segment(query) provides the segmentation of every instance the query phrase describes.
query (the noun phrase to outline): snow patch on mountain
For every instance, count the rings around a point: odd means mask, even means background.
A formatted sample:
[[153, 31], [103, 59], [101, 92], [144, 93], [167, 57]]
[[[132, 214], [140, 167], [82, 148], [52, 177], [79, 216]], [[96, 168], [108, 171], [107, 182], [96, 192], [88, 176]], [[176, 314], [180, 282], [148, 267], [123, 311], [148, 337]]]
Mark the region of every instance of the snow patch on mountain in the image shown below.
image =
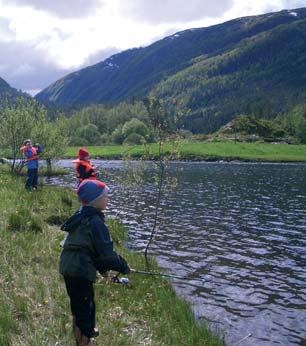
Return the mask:
[[295, 17], [299, 16], [298, 15], [298, 13], [292, 11], [290, 12], [289, 13], [289, 14]]

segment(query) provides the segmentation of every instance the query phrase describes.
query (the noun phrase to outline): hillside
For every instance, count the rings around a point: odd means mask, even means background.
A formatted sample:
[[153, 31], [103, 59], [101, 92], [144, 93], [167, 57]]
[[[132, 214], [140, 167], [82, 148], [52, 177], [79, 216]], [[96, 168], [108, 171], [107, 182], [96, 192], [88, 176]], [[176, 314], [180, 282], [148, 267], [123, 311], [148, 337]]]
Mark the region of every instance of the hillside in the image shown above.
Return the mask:
[[278, 113], [287, 112], [298, 104], [306, 102], [306, 19], [278, 27], [242, 41], [234, 48], [214, 57], [201, 57], [190, 67], [178, 73], [155, 87], [153, 94], [162, 99], [170, 106], [174, 107], [178, 110], [185, 110], [189, 114], [182, 119], [183, 127], [194, 132], [210, 132], [216, 130], [238, 114], [252, 114], [261, 117], [274, 118]]
[[26, 94], [17, 90], [17, 89], [11, 87], [5, 80], [0, 77], [0, 107], [8, 102], [10, 102], [14, 100], [19, 97], [28, 97], [30, 96]]
[[300, 87], [305, 85], [304, 78], [306, 68], [305, 63], [306, 51], [302, 43], [305, 38], [306, 7], [290, 11], [284, 11], [257, 16], [241, 18], [206, 28], [186, 30], [160, 40], [147, 47], [131, 49], [115, 55], [100, 63], [70, 74], [54, 83], [35, 97], [42, 102], [54, 102], [60, 105], [68, 104], [111, 103], [147, 96], [151, 93], [164, 99], [174, 111], [188, 112], [188, 117], [183, 120], [183, 125], [194, 132], [214, 130], [240, 112], [268, 112], [273, 117], [277, 112], [289, 109], [295, 102], [304, 102], [306, 97]]

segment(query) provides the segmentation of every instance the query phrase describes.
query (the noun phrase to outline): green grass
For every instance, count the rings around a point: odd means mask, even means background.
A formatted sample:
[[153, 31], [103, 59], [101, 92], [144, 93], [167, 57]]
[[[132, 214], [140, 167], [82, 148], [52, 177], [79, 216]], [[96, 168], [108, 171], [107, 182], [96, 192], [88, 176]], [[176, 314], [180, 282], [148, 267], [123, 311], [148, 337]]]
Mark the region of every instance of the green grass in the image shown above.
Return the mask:
[[[69, 303], [62, 279], [58, 272], [58, 263], [60, 252], [60, 243], [64, 235], [56, 224], [60, 223], [78, 207], [74, 192], [61, 188], [41, 186], [37, 192], [24, 191], [23, 178], [11, 177], [1, 171], [0, 178], [0, 238], [0, 346], [19, 346], [29, 345], [33, 346], [52, 345], [65, 346], [74, 344], [71, 329]], [[197, 324], [190, 308], [185, 302], [177, 298], [168, 281], [161, 278], [131, 274], [129, 278], [131, 283], [127, 286], [111, 283], [104, 278], [100, 278], [95, 286], [97, 309], [97, 323], [101, 336], [97, 338], [97, 345], [222, 345], [221, 341], [204, 327]], [[115, 220], [108, 220], [117, 251], [126, 257], [132, 267], [142, 269], [144, 265], [143, 255], [131, 252], [124, 245], [125, 228]]]
[[[54, 166], [51, 172], [48, 172], [45, 166], [41, 166], [40, 164], [39, 169], [39, 176], [48, 176], [48, 177], [52, 176], [56, 176], [63, 175], [67, 174], [67, 169]], [[1, 172], [4, 173], [10, 173], [11, 169], [9, 165], [7, 164], [2, 164], [1, 167]], [[18, 174], [22, 176], [26, 176], [27, 174], [27, 168], [25, 165]]]
[[[191, 160], [236, 160], [255, 161], [278, 162], [306, 162], [306, 145], [300, 145], [277, 144], [255, 143], [243, 143], [223, 142], [183, 142], [180, 147], [180, 159]], [[134, 146], [91, 146], [87, 147], [92, 158], [119, 159], [129, 154], [132, 158], [139, 158], [145, 153], [143, 145], [136, 145]], [[66, 158], [75, 157], [79, 147], [69, 147], [65, 155]], [[157, 154], [157, 146], [153, 144], [153, 153]]]

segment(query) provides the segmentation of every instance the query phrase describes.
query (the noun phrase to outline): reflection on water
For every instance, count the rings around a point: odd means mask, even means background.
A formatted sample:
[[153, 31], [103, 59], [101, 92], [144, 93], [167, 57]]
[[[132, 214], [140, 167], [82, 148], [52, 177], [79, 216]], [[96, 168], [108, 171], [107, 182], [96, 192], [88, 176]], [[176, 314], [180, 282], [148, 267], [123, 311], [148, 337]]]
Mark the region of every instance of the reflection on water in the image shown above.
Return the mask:
[[[225, 339], [230, 346], [249, 334], [253, 335], [241, 345], [305, 345], [306, 339], [306, 165], [293, 164], [172, 163], [170, 169], [170, 174], [177, 177], [177, 187], [168, 190], [162, 202], [164, 210], [152, 248], [162, 266], [174, 274], [185, 276], [189, 281], [174, 280], [175, 287], [180, 294], [184, 295], [191, 304], [197, 317], [210, 321], [211, 326], [225, 335]], [[154, 210], [154, 190], [152, 186], [153, 177], [148, 169], [146, 183], [129, 187], [124, 184], [125, 171], [121, 162], [102, 162], [103, 169], [102, 174], [104, 180], [115, 189], [111, 200], [110, 213], [118, 213], [128, 227], [130, 238], [130, 246], [140, 251], [145, 247], [151, 229]], [[65, 180], [69, 184], [76, 179], [73, 174]], [[202, 287], [195, 279], [204, 279]], [[61, 165], [70, 166], [70, 162], [62, 161]]]

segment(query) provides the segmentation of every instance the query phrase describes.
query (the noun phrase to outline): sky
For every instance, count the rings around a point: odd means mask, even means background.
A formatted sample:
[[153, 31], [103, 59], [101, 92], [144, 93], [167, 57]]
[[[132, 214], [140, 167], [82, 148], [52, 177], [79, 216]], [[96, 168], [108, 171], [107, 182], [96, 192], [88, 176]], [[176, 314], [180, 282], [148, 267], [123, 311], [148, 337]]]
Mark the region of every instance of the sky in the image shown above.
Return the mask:
[[306, 7], [306, 0], [149, 0], [0, 0], [0, 76], [13, 87], [27, 92], [33, 95], [69, 73], [104, 60], [110, 56], [123, 50], [136, 47], [144, 47], [164, 37], [189, 28], [205, 27], [227, 21], [235, 18], [294, 8]]

